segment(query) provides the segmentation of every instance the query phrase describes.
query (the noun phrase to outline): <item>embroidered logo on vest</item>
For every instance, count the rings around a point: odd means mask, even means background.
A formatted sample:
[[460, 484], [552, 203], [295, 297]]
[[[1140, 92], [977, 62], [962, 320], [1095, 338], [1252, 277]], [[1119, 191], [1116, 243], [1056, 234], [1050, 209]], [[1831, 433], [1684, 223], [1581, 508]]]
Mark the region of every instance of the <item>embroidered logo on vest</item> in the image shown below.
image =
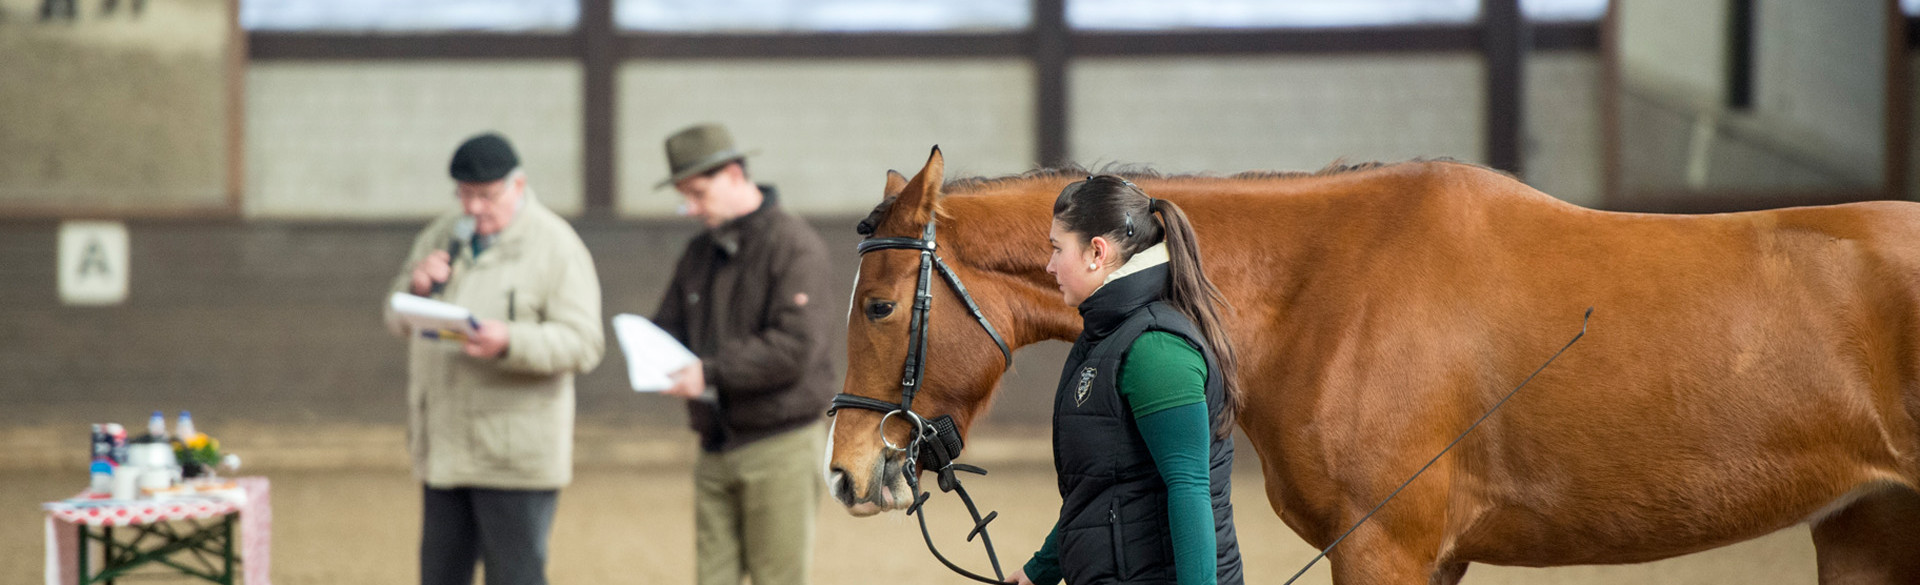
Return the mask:
[[1075, 407], [1083, 405], [1089, 395], [1094, 380], [1097, 374], [1096, 367], [1088, 366], [1081, 372], [1075, 395]]

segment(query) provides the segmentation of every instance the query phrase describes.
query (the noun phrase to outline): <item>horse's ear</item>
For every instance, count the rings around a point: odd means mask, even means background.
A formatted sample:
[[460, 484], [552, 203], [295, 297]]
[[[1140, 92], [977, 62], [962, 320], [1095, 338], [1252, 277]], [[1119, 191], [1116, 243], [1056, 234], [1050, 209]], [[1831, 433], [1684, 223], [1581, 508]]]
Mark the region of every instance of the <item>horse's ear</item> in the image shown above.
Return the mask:
[[885, 189], [883, 195], [883, 200], [890, 198], [897, 197], [907, 185], [908, 179], [896, 171], [892, 170], [888, 170], [886, 180]]
[[932, 219], [933, 211], [943, 179], [944, 160], [939, 147], [934, 146], [924, 167], [910, 180], [903, 187], [893, 208], [900, 213], [894, 217], [908, 222], [917, 227]]

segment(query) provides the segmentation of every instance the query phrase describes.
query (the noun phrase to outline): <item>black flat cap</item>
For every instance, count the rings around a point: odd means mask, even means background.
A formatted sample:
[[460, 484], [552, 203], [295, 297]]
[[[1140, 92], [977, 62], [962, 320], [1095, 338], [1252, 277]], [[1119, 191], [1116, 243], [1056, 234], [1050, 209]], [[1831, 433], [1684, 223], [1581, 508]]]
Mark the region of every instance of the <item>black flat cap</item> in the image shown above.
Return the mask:
[[450, 164], [450, 174], [457, 182], [492, 182], [502, 179], [519, 166], [519, 160], [509, 142], [497, 133], [489, 132], [468, 139], [458, 147]]

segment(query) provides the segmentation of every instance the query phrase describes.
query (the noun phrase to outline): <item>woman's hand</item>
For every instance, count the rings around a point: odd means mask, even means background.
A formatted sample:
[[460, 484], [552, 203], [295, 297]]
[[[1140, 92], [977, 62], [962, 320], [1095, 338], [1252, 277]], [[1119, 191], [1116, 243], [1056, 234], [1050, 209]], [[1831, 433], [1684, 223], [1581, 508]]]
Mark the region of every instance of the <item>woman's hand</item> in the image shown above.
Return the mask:
[[1016, 569], [1014, 573], [1008, 576], [1004, 582], [1022, 585], [1035, 585], [1027, 576], [1024, 571], [1024, 567]]

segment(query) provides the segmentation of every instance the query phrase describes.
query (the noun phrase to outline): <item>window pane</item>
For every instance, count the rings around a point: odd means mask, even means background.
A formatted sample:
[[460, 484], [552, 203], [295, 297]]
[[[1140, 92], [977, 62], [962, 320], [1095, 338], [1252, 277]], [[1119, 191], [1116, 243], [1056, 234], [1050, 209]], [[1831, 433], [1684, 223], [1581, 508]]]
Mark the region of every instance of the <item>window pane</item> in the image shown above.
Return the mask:
[[1901, 0], [1900, 4], [1902, 11], [1905, 15], [1911, 16], [1920, 15], [1920, 0]]
[[561, 31], [574, 29], [580, 15], [577, 0], [243, 0], [240, 11], [241, 25], [248, 30], [380, 32], [425, 31]]
[[1183, 2], [1169, 2], [1162, 0], [1067, 0], [1067, 21], [1071, 27], [1083, 29], [1140, 30], [1193, 28], [1292, 28], [1345, 27], [1469, 23], [1477, 19], [1479, 0], [1194, 0]]
[[1526, 18], [1533, 21], [1554, 22], [1571, 22], [1598, 21], [1604, 16], [1609, 0], [1521, 0], [1522, 11]]
[[617, 0], [615, 20], [622, 29], [682, 32], [773, 31], [949, 31], [1025, 29], [1032, 15], [1029, 0]]

